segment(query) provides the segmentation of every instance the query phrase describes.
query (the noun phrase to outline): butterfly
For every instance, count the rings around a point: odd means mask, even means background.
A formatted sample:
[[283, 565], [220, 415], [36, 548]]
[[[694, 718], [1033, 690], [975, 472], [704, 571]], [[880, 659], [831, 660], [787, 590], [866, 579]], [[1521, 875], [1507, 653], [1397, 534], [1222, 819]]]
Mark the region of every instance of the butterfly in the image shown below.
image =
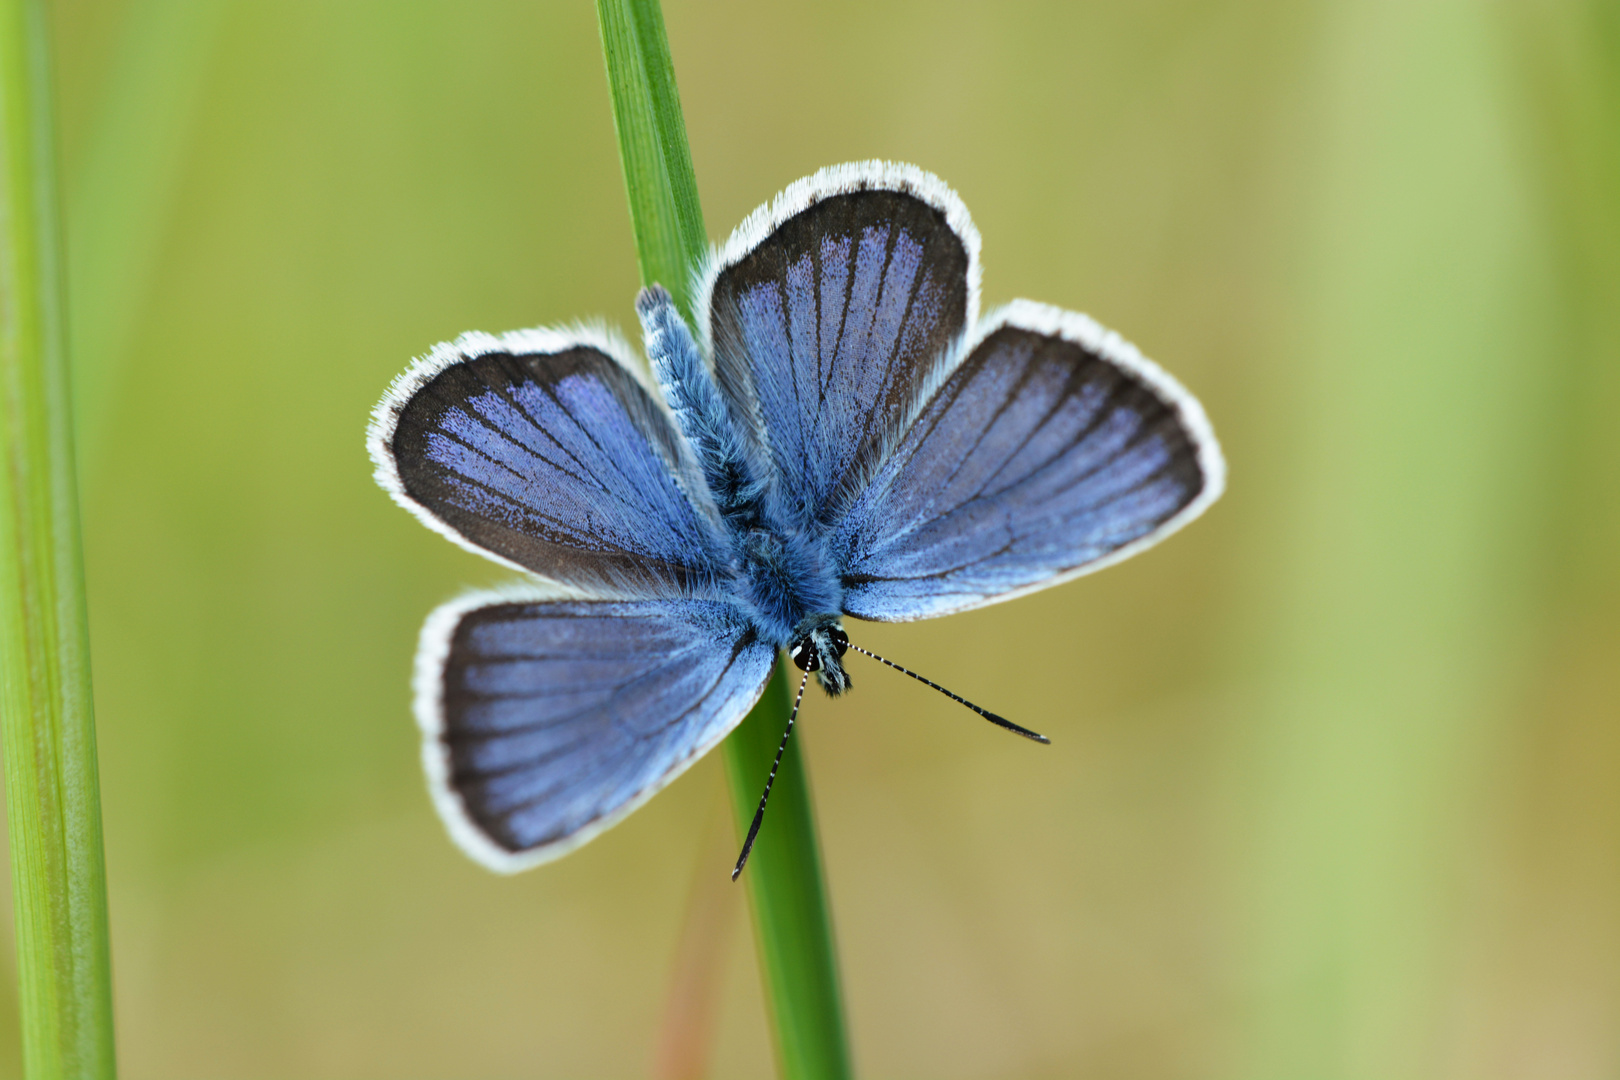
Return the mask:
[[[619, 337], [590, 327], [466, 335], [435, 348], [394, 381], [374, 412], [367, 438], [378, 484], [435, 532], [526, 575], [522, 583], [453, 599], [427, 616], [415, 661], [414, 700], [430, 793], [454, 840], [479, 863], [509, 873], [560, 857], [624, 818], [726, 737], [759, 698], [781, 651], [830, 695], [849, 689], [848, 651], [883, 659], [849, 642], [843, 619], [901, 622], [965, 611], [1054, 585], [1127, 558], [1188, 523], [1220, 496], [1226, 468], [1198, 400], [1124, 340], [1083, 315], [1020, 299], [980, 319], [980, 239], [960, 198], [938, 178], [911, 165], [868, 162], [831, 167], [793, 184], [747, 218], [695, 275], [692, 328], [664, 289], [652, 285], [637, 298], [650, 376]], [[993, 722], [1044, 742], [1036, 733], [970, 705]]]

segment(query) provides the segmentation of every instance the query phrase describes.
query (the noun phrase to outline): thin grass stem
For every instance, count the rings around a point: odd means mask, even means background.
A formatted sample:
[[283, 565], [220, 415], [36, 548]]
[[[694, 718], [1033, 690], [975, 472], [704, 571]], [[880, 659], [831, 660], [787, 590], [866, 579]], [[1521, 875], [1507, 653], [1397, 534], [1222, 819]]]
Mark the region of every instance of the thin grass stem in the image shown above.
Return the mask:
[[[757, 949], [760, 955], [774, 1026], [774, 1040], [781, 1075], [788, 1080], [843, 1080], [854, 1075], [847, 1046], [839, 973], [823, 876], [811, 793], [801, 739], [788, 744], [774, 782], [770, 806], [742, 876], [749, 889]], [[758, 804], [760, 788], [772, 764], [791, 705], [790, 677], [784, 660], [779, 665], [758, 705], [724, 744], [725, 762], [739, 838], [747, 833]]]
[[63, 310], [48, 48], [40, 0], [0, 0], [0, 716], [12, 861], [24, 1067], [29, 1078], [112, 1078], [115, 1072], [106, 891]]
[[[835, 950], [809, 787], [800, 744], [788, 748], [775, 782], [771, 806], [745, 874], [754, 921], [755, 939], [767, 989], [779, 1072], [787, 1080], [843, 1080], [852, 1075]], [[693, 322], [689, 283], [707, 242], [659, 0], [598, 0], [597, 8], [642, 282], [664, 284], [689, 323]], [[723, 746], [739, 837], [747, 831], [789, 711], [787, 676], [780, 662], [760, 702]], [[717, 864], [713, 872], [725, 875], [730, 867]]]

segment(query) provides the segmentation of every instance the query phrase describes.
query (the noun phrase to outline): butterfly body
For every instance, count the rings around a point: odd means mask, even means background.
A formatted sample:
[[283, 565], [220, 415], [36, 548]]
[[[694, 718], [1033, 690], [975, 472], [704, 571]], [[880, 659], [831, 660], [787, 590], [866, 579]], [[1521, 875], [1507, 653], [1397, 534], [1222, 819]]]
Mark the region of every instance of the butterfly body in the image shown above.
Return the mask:
[[[846, 618], [906, 622], [994, 603], [1095, 570], [1148, 546], [1192, 520], [1221, 493], [1225, 465], [1201, 407], [1176, 381], [1083, 315], [1021, 301], [978, 319], [978, 235], [955, 193], [921, 169], [871, 162], [833, 168], [793, 185], [742, 224], [697, 276], [691, 328], [661, 287], [637, 298], [651, 379], [617, 338], [582, 328], [467, 336], [437, 348], [397, 380], [376, 410], [368, 437], [379, 483], [434, 531], [529, 575], [525, 583], [452, 601], [429, 615], [416, 659], [415, 700], [430, 788], [454, 839], [490, 868], [509, 872], [560, 856], [625, 816], [723, 738], [755, 702], [782, 651], [832, 695], [848, 690]], [[990, 720], [1035, 739], [1036, 734], [970, 705]]]
[[729, 592], [747, 601], [746, 612], [762, 639], [812, 663], [820, 685], [832, 696], [847, 690], [851, 682], [840, 661], [843, 649], [834, 650], [831, 634], [842, 613], [841, 567], [833, 555], [825, 526], [756, 473], [765, 470], [750, 460], [739, 427], [667, 290], [655, 285], [638, 296], [637, 311], [642, 320], [649, 363], [680, 430], [693, 447], [708, 485], [706, 495], [713, 500], [729, 539], [731, 554]]

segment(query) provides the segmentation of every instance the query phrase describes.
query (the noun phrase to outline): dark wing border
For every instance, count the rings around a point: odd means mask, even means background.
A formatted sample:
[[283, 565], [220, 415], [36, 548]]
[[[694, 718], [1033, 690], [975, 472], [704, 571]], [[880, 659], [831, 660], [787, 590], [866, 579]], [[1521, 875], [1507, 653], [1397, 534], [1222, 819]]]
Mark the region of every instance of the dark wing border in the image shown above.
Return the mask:
[[855, 490], [864, 490], [883, 467], [914, 422], [975, 349], [1004, 326], [1059, 338], [1077, 345], [1137, 379], [1172, 410], [1194, 446], [1203, 486], [1193, 500], [1150, 532], [1102, 556], [1037, 582], [944, 612], [891, 621], [909, 621], [980, 608], [1024, 596], [1106, 568], [1151, 547], [1197, 518], [1224, 493], [1227, 469], [1223, 453], [1201, 403], [1179, 381], [1142, 354], [1136, 346], [1083, 313], [1018, 298], [986, 315], [922, 387], [915, 406], [893, 445], [874, 460], [871, 474]]
[[470, 540], [407, 493], [392, 449], [401, 414], [416, 393], [450, 367], [490, 354], [553, 355], [581, 348], [597, 351], [626, 371], [646, 393], [648, 399], [663, 415], [675, 440], [670, 445], [654, 442], [654, 449], [675, 456], [669, 463], [676, 482], [698, 514], [718, 523], [718, 516], [696, 464], [663, 397], [625, 339], [607, 329], [589, 325], [560, 328], [539, 327], [495, 335], [475, 331], [437, 345], [394, 379], [372, 412], [367, 431], [367, 451], [374, 466], [373, 479], [398, 504], [428, 528], [466, 550], [561, 590], [545, 599], [611, 598], [615, 593], [571, 588]]
[[[542, 581], [471, 592], [443, 604], [429, 613], [420, 635], [412, 679], [413, 709], [422, 738], [421, 755], [432, 801], [454, 843], [475, 862], [499, 874], [514, 874], [561, 858], [613, 827], [674, 781], [725, 738], [748, 713], [746, 708], [667, 772], [620, 807], [557, 841], [516, 853], [500, 845], [477, 824], [451, 782], [451, 753], [444, 739], [443, 676], [455, 632], [467, 614], [490, 605], [524, 604], [580, 600], [579, 595], [566, 587]], [[758, 687], [762, 692], [774, 667], [769, 667]]]

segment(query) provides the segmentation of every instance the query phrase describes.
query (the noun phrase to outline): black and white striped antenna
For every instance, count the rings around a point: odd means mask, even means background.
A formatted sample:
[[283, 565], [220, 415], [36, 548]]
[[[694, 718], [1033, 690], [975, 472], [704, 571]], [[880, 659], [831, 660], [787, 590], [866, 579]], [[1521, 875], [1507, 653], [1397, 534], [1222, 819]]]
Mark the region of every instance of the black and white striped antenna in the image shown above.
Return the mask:
[[[761, 826], [767, 803], [798, 714], [809, 675], [814, 666], [805, 668], [784, 733], [780, 742], [762, 795], [731, 876], [732, 881], [737, 880], [746, 863]], [[1050, 744], [1050, 738], [1023, 727], [980, 707], [921, 675], [859, 646], [847, 643], [848, 647], [919, 681], [941, 693], [1000, 727], [1042, 744]]]

